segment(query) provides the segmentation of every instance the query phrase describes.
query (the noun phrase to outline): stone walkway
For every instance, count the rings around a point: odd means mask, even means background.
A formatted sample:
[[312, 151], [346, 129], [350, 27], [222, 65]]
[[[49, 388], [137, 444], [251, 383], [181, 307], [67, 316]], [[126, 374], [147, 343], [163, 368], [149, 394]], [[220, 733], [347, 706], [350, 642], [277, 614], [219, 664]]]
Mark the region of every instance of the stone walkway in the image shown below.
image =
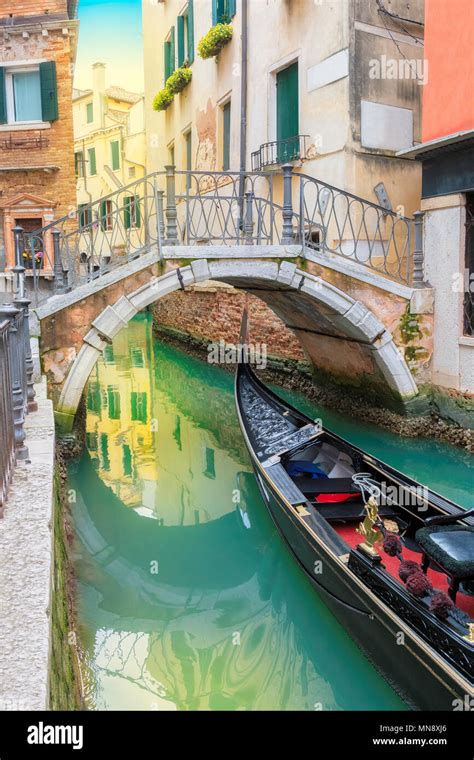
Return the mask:
[[50, 605], [52, 558], [52, 520], [55, 435], [52, 402], [46, 398], [46, 384], [44, 379], [35, 386], [39, 410], [27, 416], [25, 425], [30, 463], [22, 463], [17, 466], [3, 517], [0, 521], [0, 710], [42, 710], [48, 707], [49, 656], [50, 642]]

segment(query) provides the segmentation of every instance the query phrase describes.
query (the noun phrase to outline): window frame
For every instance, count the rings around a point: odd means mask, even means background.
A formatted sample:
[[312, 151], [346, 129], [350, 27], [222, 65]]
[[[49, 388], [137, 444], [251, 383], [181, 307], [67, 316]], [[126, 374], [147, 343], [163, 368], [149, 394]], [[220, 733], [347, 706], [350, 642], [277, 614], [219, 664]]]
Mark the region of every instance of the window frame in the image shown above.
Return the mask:
[[[93, 101], [90, 101], [84, 105], [86, 105], [86, 124], [92, 124], [94, 120], [94, 110], [93, 105], [94, 107]], [[90, 108], [91, 119], [89, 121], [89, 106]]]
[[[87, 176], [92, 177], [97, 176], [98, 172], [97, 171], [97, 158], [95, 146], [91, 146], [93, 147], [87, 148], [88, 164], [89, 171]], [[92, 151], [94, 155], [94, 162], [91, 161], [91, 155]], [[92, 170], [92, 163], [94, 163], [94, 167], [95, 171], [93, 173]]]
[[[110, 141], [111, 167], [112, 171], [120, 171], [121, 167], [120, 143], [119, 138]], [[114, 152], [113, 145], [117, 145], [117, 154], [118, 166], [114, 168]]]
[[[13, 80], [14, 74], [21, 73], [27, 73], [36, 72], [40, 75], [40, 61], [32, 63], [20, 63], [3, 66], [5, 79], [5, 90], [6, 112], [7, 121], [5, 126], [30, 125], [41, 125], [47, 123], [43, 121], [42, 114], [40, 119], [30, 120], [16, 120], [15, 115], [15, 100]], [[41, 95], [41, 78], [39, 84], [40, 97]]]

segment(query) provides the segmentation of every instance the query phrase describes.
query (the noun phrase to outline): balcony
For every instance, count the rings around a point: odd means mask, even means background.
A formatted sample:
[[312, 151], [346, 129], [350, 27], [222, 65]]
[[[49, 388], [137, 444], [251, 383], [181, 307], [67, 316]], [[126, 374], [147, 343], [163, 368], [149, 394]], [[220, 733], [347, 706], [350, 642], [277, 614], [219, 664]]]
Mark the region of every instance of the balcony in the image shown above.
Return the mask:
[[278, 166], [290, 162], [298, 161], [304, 159], [306, 155], [306, 141], [309, 135], [297, 135], [292, 137], [265, 143], [261, 145], [259, 149], [251, 154], [252, 171], [259, 171], [266, 167]]

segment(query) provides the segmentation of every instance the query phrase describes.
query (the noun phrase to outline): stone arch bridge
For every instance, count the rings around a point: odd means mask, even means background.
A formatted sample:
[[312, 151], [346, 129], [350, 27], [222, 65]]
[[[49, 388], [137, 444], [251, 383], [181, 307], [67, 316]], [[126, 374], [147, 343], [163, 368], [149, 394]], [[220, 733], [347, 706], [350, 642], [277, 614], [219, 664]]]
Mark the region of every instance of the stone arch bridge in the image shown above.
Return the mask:
[[[49, 378], [59, 431], [69, 433], [89, 374], [103, 349], [136, 313], [172, 292], [211, 280], [227, 283], [261, 298], [296, 335], [316, 372], [403, 412], [419, 393], [412, 369], [405, 359], [406, 332], [400, 327], [409, 312], [426, 323], [419, 334], [430, 335], [430, 293], [420, 285], [417, 244], [411, 233], [413, 220], [402, 219], [380, 207], [302, 175], [293, 175], [289, 166], [281, 174], [281, 203], [277, 203], [278, 175], [240, 175], [188, 172], [181, 195], [176, 192], [181, 174], [168, 166], [164, 176], [165, 190], [160, 190], [156, 175], [147, 177], [80, 212], [79, 224], [68, 217], [28, 237], [33, 262], [38, 239], [50, 239], [54, 256], [49, 265], [56, 292], [34, 308], [39, 325], [41, 357]], [[16, 231], [17, 252], [25, 246], [20, 231]], [[48, 262], [44, 260], [35, 282], [47, 273]]]

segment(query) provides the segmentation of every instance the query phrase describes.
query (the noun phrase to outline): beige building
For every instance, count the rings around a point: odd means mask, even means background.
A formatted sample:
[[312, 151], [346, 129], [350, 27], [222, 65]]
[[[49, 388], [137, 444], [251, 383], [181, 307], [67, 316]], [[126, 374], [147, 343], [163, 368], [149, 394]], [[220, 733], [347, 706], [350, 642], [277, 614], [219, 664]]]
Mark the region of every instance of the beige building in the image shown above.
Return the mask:
[[[297, 170], [410, 216], [420, 205], [420, 169], [396, 153], [420, 141], [420, 104], [423, 79], [423, 2], [390, 2], [390, 12], [374, 0], [292, 0], [169, 0], [157, 3], [143, 2], [143, 20], [145, 63], [145, 101], [148, 151], [147, 171], [162, 170], [166, 163], [175, 163], [178, 169], [215, 170], [266, 169], [291, 161]], [[169, 75], [183, 64], [191, 69], [192, 79], [162, 112], [154, 111], [153, 102]], [[232, 37], [217, 55], [203, 60], [197, 47], [210, 28], [223, 21], [231, 23]], [[277, 198], [281, 191], [277, 177], [275, 184]]]
[[[106, 238], [111, 236], [115, 213], [122, 213], [116, 209], [112, 201], [104, 200], [103, 204], [95, 204], [90, 209], [90, 204], [103, 198], [145, 176], [145, 150], [144, 99], [142, 94], [129, 92], [118, 86], [106, 86], [106, 65], [99, 62], [94, 64], [92, 74], [92, 89], [73, 91], [74, 144], [75, 164], [77, 183], [77, 200], [79, 211], [79, 223], [84, 226], [97, 221], [100, 215], [99, 233], [105, 238], [103, 249], [108, 253], [110, 249]], [[96, 250], [101, 250], [101, 246], [96, 244]]]

